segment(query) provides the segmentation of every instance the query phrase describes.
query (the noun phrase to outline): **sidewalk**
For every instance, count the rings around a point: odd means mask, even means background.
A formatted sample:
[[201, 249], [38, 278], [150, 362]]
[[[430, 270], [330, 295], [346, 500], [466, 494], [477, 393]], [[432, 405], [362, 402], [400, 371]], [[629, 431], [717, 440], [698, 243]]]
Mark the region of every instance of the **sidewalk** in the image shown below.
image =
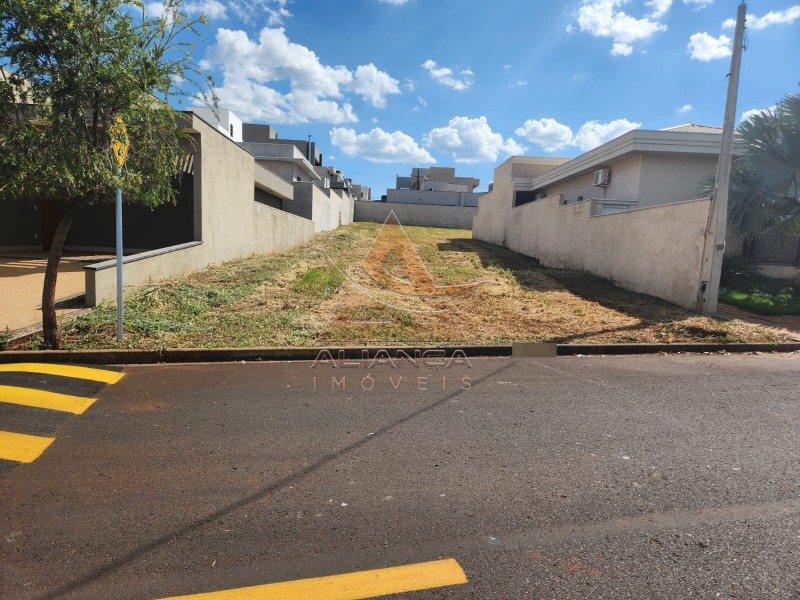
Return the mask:
[[777, 333], [789, 336], [795, 340], [800, 340], [800, 316], [769, 316], [752, 313], [736, 307], [720, 303], [718, 306], [717, 316], [725, 320], [739, 320], [748, 323], [760, 326]]
[[[0, 332], [4, 332], [7, 328], [12, 332], [24, 330], [41, 324], [41, 297], [47, 258], [47, 252], [27, 252], [23, 253], [7, 253], [0, 256]], [[85, 293], [84, 265], [108, 258], [104, 256], [68, 253], [61, 260], [56, 288], [56, 301], [63, 300]], [[81, 309], [71, 308], [57, 310], [58, 317]]]

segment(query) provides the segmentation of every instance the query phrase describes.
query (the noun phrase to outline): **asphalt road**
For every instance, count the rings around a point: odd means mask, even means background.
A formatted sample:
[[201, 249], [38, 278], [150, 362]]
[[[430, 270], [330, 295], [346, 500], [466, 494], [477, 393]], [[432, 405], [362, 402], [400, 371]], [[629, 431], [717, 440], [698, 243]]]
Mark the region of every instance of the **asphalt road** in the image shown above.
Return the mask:
[[445, 368], [340, 368], [302, 363], [149, 366], [125, 368], [122, 381], [103, 388], [87, 412], [58, 421], [52, 445], [35, 461], [10, 468], [0, 484], [0, 593], [3, 598], [162, 598], [452, 558], [463, 568], [468, 583], [402, 594], [397, 598], [799, 598], [800, 582], [800, 355], [686, 355], [629, 357], [581, 357], [531, 360], [484, 359]]

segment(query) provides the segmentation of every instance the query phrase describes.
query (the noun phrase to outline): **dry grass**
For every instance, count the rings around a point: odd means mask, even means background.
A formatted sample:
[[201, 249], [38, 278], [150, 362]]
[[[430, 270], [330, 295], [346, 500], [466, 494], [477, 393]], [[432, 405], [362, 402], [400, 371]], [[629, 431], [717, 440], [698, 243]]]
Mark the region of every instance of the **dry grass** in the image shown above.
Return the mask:
[[[163, 281], [139, 289], [126, 297], [126, 348], [292, 346], [405, 343], [509, 343], [515, 341], [542, 341], [570, 343], [776, 342], [784, 339], [766, 330], [737, 321], [727, 322], [700, 317], [666, 302], [618, 288], [608, 281], [585, 273], [541, 268], [535, 260], [496, 246], [471, 239], [470, 231], [415, 227], [404, 228], [413, 247], [403, 246], [399, 237], [376, 240], [380, 225], [360, 223], [325, 234], [289, 253], [271, 256], [256, 256], [208, 268], [200, 273]], [[64, 324], [65, 342], [72, 348], [116, 347], [114, 306], [105, 305]]]

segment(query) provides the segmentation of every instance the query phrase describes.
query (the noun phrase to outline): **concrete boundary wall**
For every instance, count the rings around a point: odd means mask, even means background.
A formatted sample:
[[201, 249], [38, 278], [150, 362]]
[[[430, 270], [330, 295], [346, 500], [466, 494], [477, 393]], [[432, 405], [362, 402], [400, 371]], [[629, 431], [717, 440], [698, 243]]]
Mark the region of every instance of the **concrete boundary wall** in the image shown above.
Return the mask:
[[[211, 245], [200, 242], [192, 242], [127, 256], [123, 260], [123, 276], [126, 289], [152, 280], [199, 271], [209, 265], [256, 253], [268, 254], [286, 251], [310, 240], [314, 233], [314, 224], [310, 221], [255, 202], [253, 208], [254, 216], [252, 224], [253, 247], [250, 253], [237, 256], [216, 256]], [[116, 258], [84, 267], [86, 292], [86, 306], [93, 306], [105, 300], [114, 300], [116, 296]]]
[[[203, 262], [203, 253], [202, 242], [191, 242], [174, 246], [127, 256], [123, 258], [123, 283], [126, 288], [164, 277], [189, 273], [200, 269]], [[116, 258], [102, 262], [84, 266], [86, 298], [86, 306], [94, 306], [105, 300], [114, 300], [116, 296]]]
[[354, 222], [374, 222], [383, 223], [392, 210], [402, 225], [417, 226], [425, 226], [464, 229], [472, 229], [472, 222], [478, 211], [477, 207], [446, 206], [363, 201], [356, 200], [354, 211]]
[[[271, 253], [284, 251], [309, 241], [314, 233], [314, 223], [310, 220], [254, 201], [254, 157], [198, 117], [193, 116], [192, 128], [199, 136], [199, 151], [195, 156], [195, 184], [194, 188], [197, 224], [195, 241], [188, 243], [129, 256], [123, 260], [124, 282], [126, 286], [140, 285], [150, 279], [183, 274], [200, 270], [211, 264], [223, 262], [257, 253]], [[116, 297], [116, 259], [85, 267], [87, 307]]]
[[537, 258], [544, 266], [587, 271], [608, 278], [624, 288], [662, 298], [684, 307], [694, 309], [698, 295], [703, 247], [710, 200], [702, 199], [632, 210], [615, 214], [591, 216], [591, 201], [561, 205], [561, 195], [555, 195], [513, 209], [512, 216], [504, 225], [492, 222], [491, 203], [480, 207], [488, 212], [476, 221], [473, 238], [500, 244], [520, 253]]
[[352, 224], [353, 209], [352, 205], [354, 201], [351, 195], [342, 190], [330, 188], [320, 188], [312, 182], [294, 182], [294, 200], [290, 203], [284, 203], [285, 210], [291, 213], [313, 221], [316, 232], [331, 231], [342, 225]]

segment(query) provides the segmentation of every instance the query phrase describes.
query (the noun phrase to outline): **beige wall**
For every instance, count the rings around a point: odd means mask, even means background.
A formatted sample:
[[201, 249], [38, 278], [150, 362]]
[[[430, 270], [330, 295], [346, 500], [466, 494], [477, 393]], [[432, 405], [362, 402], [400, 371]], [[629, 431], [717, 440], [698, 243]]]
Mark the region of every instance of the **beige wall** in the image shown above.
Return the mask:
[[252, 221], [253, 233], [253, 249], [250, 253], [259, 253], [270, 254], [289, 250], [310, 240], [315, 233], [313, 222], [308, 220], [268, 206], [253, 202], [253, 209], [254, 213]]
[[507, 246], [513, 250], [539, 259], [544, 266], [587, 271], [609, 278], [622, 287], [662, 298], [688, 308], [694, 308], [697, 299], [704, 232], [708, 215], [709, 201], [704, 199], [634, 210], [611, 215], [591, 216], [592, 202], [562, 206], [560, 194], [508, 210], [503, 207], [509, 197], [503, 195], [496, 177], [495, 188], [500, 194], [481, 201], [480, 211], [473, 228], [473, 238]]
[[443, 206], [363, 201], [355, 201], [355, 222], [376, 222], [383, 223], [393, 209], [401, 224], [405, 225], [439, 227], [465, 229], [471, 229], [473, 219], [477, 212], [477, 208], [473, 207]]
[[322, 189], [310, 182], [294, 182], [294, 200], [283, 204], [284, 209], [296, 215], [312, 220], [314, 224], [316, 232], [331, 231], [342, 225], [350, 224], [353, 220], [353, 197], [345, 191], [331, 188]]
[[[638, 209], [646, 207], [695, 199], [701, 196], [701, 182], [715, 171], [716, 156], [657, 153], [653, 154], [644, 153], [631, 156], [622, 160], [611, 162], [606, 165], [599, 165], [587, 172], [554, 184], [545, 186], [547, 195], [563, 194], [567, 202], [575, 202], [580, 195], [586, 198], [604, 198], [620, 200], [638, 200]], [[594, 170], [601, 168], [611, 168], [611, 178], [610, 183], [606, 188], [593, 185]], [[523, 171], [530, 165], [513, 166], [513, 177], [532, 177]]]
[[[200, 208], [196, 216], [200, 221], [199, 234], [203, 244], [180, 245], [171, 251], [158, 250], [128, 257], [124, 261], [124, 281], [126, 286], [138, 285], [152, 278], [183, 274], [199, 270], [209, 265], [257, 253], [270, 253], [283, 251], [308, 241], [314, 235], [314, 225], [310, 220], [254, 202], [254, 169], [252, 156], [195, 115], [192, 127], [200, 133], [195, 158], [195, 205]], [[103, 300], [115, 298], [116, 260], [85, 267], [87, 306], [92, 306]]]
[[577, 200], [578, 196], [582, 196], [586, 199], [593, 198], [604, 198], [626, 200], [637, 200], [640, 186], [640, 169], [642, 158], [639, 154], [612, 165], [610, 185], [605, 187], [593, 186], [594, 170], [558, 184], [551, 185], [546, 187], [547, 195], [563, 194], [567, 202], [573, 202]]
[[[511, 156], [500, 167], [508, 166], [507, 172], [509, 177], [517, 178], [526, 177], [534, 177], [539, 175], [571, 160], [567, 158], [546, 157]], [[496, 168], [495, 173], [498, 173]]]
[[696, 155], [644, 155], [642, 160], [639, 207], [645, 207], [693, 199], [701, 196], [701, 182], [709, 176], [715, 174], [717, 160], [716, 156]]
[[348, 225], [353, 223], [354, 215], [354, 197], [344, 189], [331, 189], [331, 195], [336, 194], [339, 199], [339, 205], [340, 221], [341, 225]]
[[484, 194], [479, 198], [478, 211], [474, 218], [473, 229], [478, 228], [485, 237], [479, 238], [500, 245], [505, 245], [506, 224], [512, 217], [514, 195], [513, 178], [535, 177], [570, 160], [563, 158], [552, 158], [512, 156], [495, 168], [492, 191]]
[[[204, 249], [201, 243], [195, 242], [130, 256], [123, 261], [123, 281], [126, 291], [132, 286], [165, 277], [189, 273], [201, 269], [204, 265]], [[116, 260], [113, 259], [84, 267], [86, 298], [86, 306], [93, 306], [105, 300], [114, 300], [116, 296]]]
[[253, 156], [195, 116], [193, 127], [200, 132], [199, 141], [199, 151], [196, 155], [194, 168], [195, 176], [195, 195], [200, 194], [201, 218], [201, 239], [204, 243], [204, 254], [210, 262], [219, 262], [252, 253], [251, 224], [254, 200], [254, 175]]

